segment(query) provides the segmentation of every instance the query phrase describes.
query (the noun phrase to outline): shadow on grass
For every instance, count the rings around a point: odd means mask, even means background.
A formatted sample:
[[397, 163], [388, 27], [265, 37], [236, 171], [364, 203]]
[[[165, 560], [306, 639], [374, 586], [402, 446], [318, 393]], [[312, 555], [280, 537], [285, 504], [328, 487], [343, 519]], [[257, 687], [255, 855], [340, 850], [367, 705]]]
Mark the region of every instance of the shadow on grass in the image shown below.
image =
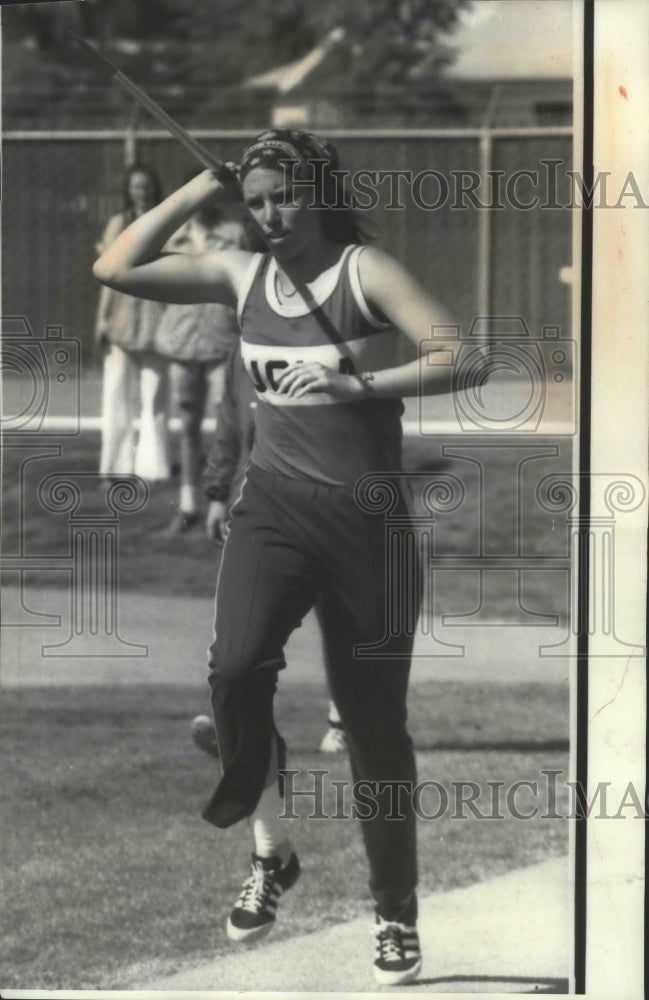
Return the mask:
[[412, 985], [419, 986], [423, 985], [436, 986], [453, 983], [466, 984], [470, 991], [472, 984], [486, 984], [490, 983], [497, 984], [515, 984], [521, 987], [530, 986], [534, 988], [526, 990], [522, 988], [516, 991], [520, 993], [549, 994], [567, 994], [569, 990], [569, 983], [567, 978], [560, 978], [541, 976], [537, 977], [521, 976], [468, 976], [455, 975], [446, 977], [432, 978], [419, 978]]

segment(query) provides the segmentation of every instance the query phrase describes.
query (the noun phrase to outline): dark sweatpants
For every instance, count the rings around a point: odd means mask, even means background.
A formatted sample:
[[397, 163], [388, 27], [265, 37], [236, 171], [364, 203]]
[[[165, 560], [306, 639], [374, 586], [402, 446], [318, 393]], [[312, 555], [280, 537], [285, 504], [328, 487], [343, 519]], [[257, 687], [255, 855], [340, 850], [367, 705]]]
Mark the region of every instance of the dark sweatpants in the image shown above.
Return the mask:
[[[411, 794], [417, 780], [412, 742], [406, 728], [406, 700], [412, 636], [392, 635], [374, 659], [354, 655], [355, 645], [378, 643], [387, 635], [387, 563], [384, 515], [367, 515], [360, 510], [350, 490], [276, 476], [252, 466], [241, 497], [233, 509], [231, 531], [224, 548], [216, 600], [216, 639], [210, 650], [210, 682], [214, 715], [224, 775], [203, 815], [214, 824], [223, 828], [251, 814], [258, 802], [268, 772], [273, 736], [278, 740], [282, 768], [284, 747], [273, 723], [273, 702], [278, 670], [285, 666], [283, 651], [286, 641], [319, 596], [330, 670], [331, 695], [339, 709], [345, 729], [354, 781], [380, 782], [384, 792], [377, 796], [378, 816], [360, 820], [370, 867], [370, 886], [382, 916], [394, 920], [412, 894], [417, 880], [415, 822]], [[395, 786], [387, 788], [387, 782], [407, 783], [397, 799]]]

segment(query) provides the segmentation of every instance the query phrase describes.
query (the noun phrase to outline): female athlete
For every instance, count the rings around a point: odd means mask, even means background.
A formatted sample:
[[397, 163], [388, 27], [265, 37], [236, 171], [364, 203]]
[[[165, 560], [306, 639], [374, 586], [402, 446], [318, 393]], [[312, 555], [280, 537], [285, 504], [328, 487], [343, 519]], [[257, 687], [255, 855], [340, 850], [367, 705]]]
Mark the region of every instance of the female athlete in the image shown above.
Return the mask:
[[[280, 818], [285, 747], [273, 721], [273, 699], [287, 639], [320, 596], [325, 626], [338, 648], [330, 686], [345, 727], [355, 788], [364, 790], [358, 810], [370, 871], [370, 887], [376, 903], [375, 979], [384, 984], [403, 984], [416, 978], [422, 964], [417, 929], [415, 814], [411, 803], [416, 777], [412, 743], [406, 727], [406, 697], [413, 635], [386, 628], [389, 601], [384, 520], [362, 509], [353, 490], [361, 477], [399, 470], [401, 396], [450, 389], [448, 370], [418, 361], [399, 363], [402, 334], [417, 345], [437, 326], [450, 324], [448, 316], [398, 262], [378, 249], [363, 245], [353, 211], [341, 207], [335, 182], [338, 159], [332, 146], [308, 133], [276, 130], [262, 133], [245, 151], [238, 171], [242, 195], [217, 171], [203, 172], [127, 228], [95, 264], [95, 275], [104, 283], [129, 294], [170, 302], [222, 302], [238, 309], [243, 361], [258, 394], [255, 440], [245, 485], [234, 508], [217, 587], [215, 640], [211, 648], [209, 676], [223, 775], [203, 816], [221, 828], [249, 817], [254, 839], [252, 869], [228, 919], [228, 935], [239, 942], [262, 936], [274, 926], [279, 896], [294, 884], [301, 870]], [[194, 213], [217, 194], [224, 198], [240, 196], [270, 252], [260, 253], [232, 249], [195, 256], [162, 253], [166, 240]], [[408, 518], [405, 503], [399, 497], [396, 510]]]

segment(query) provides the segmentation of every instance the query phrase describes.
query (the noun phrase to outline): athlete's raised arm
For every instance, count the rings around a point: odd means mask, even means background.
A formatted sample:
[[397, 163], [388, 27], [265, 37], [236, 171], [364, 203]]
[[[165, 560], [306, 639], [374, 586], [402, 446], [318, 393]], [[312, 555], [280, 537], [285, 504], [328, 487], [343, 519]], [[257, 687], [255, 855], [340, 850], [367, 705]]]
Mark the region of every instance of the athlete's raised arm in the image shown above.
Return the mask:
[[173, 303], [216, 302], [235, 306], [238, 278], [245, 269], [250, 255], [244, 250], [227, 250], [196, 255], [163, 252], [163, 248], [169, 239], [201, 206], [217, 197], [227, 198], [229, 193], [210, 169], [200, 174], [135, 221], [117, 237], [95, 262], [93, 272], [104, 285], [141, 298]]

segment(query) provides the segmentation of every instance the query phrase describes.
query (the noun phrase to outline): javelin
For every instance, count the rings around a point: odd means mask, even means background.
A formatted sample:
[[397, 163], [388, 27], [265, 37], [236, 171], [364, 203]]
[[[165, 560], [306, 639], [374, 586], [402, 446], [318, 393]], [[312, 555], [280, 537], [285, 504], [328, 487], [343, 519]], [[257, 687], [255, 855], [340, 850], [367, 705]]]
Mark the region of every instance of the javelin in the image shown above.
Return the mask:
[[[239, 186], [238, 179], [232, 170], [214, 156], [184, 128], [169, 115], [147, 94], [127, 76], [121, 71], [104, 55], [70, 29], [66, 30], [83, 52], [113, 80], [119, 84], [155, 118], [191, 153], [208, 169], [212, 169], [223, 184], [235, 183]], [[344, 350], [344, 340], [330, 318], [326, 315], [306, 284], [299, 280], [283, 262], [282, 266], [298, 292], [329, 339], [338, 349], [342, 357], [346, 357]]]
[[207, 168], [214, 170], [222, 182], [237, 180], [232, 171], [227, 168], [222, 161], [217, 160], [212, 154], [185, 129], [169, 115], [145, 92], [113, 64], [110, 60], [69, 28], [68, 33], [87, 56], [130, 94], [167, 130], [191, 153]]

